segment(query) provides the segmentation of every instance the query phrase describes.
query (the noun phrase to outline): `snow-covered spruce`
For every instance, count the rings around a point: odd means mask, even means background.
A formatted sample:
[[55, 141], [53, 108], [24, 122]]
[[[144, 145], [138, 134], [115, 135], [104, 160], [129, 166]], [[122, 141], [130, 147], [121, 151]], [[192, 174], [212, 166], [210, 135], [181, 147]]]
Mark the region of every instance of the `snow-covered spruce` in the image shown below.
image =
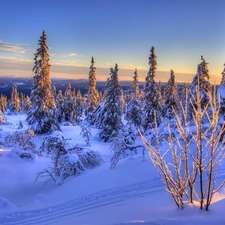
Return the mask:
[[[194, 123], [194, 121], [192, 120], [195, 109], [196, 111], [197, 105], [196, 106], [197, 98], [197, 92], [199, 92], [201, 97], [201, 106], [203, 111], [211, 99], [212, 95], [212, 89], [211, 85], [209, 81], [208, 67], [206, 62], [202, 55], [201, 58], [202, 62], [199, 64], [198, 65], [197, 69], [197, 73], [193, 79], [192, 83], [189, 89], [188, 98], [189, 99], [188, 106], [187, 118], [190, 123], [191, 121], [193, 125]], [[202, 118], [206, 121], [203, 122], [208, 122], [208, 118], [206, 117]], [[212, 108], [208, 108], [209, 111]], [[211, 114], [210, 112], [209, 115]]]
[[74, 113], [75, 107], [74, 94], [71, 89], [71, 85], [69, 84], [64, 94], [64, 104], [63, 108], [64, 120], [65, 121], [69, 122], [74, 123], [75, 119], [75, 115]]
[[60, 89], [56, 97], [56, 117], [58, 122], [60, 123], [64, 121], [63, 106], [64, 108], [64, 98], [63, 94], [61, 90]]
[[2, 111], [0, 109], [0, 124], [4, 124], [4, 120]]
[[132, 124], [129, 120], [125, 126], [124, 131], [124, 140], [126, 144], [131, 145], [134, 143], [138, 134], [138, 132], [134, 125], [135, 124]]
[[165, 119], [170, 120], [174, 118], [174, 114], [173, 110], [177, 111], [179, 99], [177, 92], [177, 87], [176, 87], [174, 71], [172, 69], [171, 71], [170, 78], [168, 81], [164, 90], [164, 93], [163, 97], [164, 99], [164, 103], [162, 107], [162, 115]]
[[7, 98], [7, 97], [3, 95], [0, 95], [0, 109], [3, 113], [4, 112], [7, 106], [7, 101], [8, 103]]
[[85, 120], [84, 119], [81, 123], [81, 132], [80, 134], [84, 139], [87, 145], [87, 146], [91, 146], [91, 138], [92, 136], [91, 131], [88, 125], [88, 122]]
[[[176, 121], [175, 114], [178, 113], [179, 102], [179, 98], [177, 92], [177, 88], [175, 82], [175, 77], [174, 72], [175, 71], [171, 70], [170, 78], [167, 83], [165, 87], [163, 96], [164, 100], [164, 102], [162, 106], [162, 115], [163, 119], [161, 123], [158, 128], [159, 130], [159, 139], [160, 143], [165, 139], [167, 140], [170, 132], [172, 136], [176, 136]], [[151, 142], [155, 143], [154, 130], [153, 132]], [[169, 128], [168, 126], [169, 123]]]
[[99, 134], [100, 138], [106, 142], [111, 141], [113, 137], [117, 136], [122, 125], [121, 116], [122, 118], [121, 88], [119, 84], [118, 77], [118, 66], [116, 63], [114, 70], [111, 67], [110, 72], [110, 77], [107, 82], [106, 89], [105, 101], [104, 102], [99, 109], [99, 115], [97, 115], [98, 121], [97, 120], [98, 126], [101, 130]]
[[[219, 102], [220, 106], [220, 110], [219, 114], [220, 116], [219, 121], [218, 128], [217, 128], [219, 132], [222, 128], [223, 130], [225, 118], [225, 62], [224, 65], [224, 69], [222, 73], [221, 72], [222, 76], [221, 82], [217, 90], [217, 101]], [[221, 135], [221, 141], [224, 140], [224, 136], [225, 132]]]
[[140, 92], [138, 82], [138, 76], [137, 69], [135, 69], [134, 75], [133, 79], [134, 78], [132, 85], [130, 86], [129, 95], [127, 106], [127, 109], [126, 116], [129, 121], [134, 124], [136, 128], [141, 130], [143, 133], [143, 122], [142, 105], [140, 100]]
[[24, 112], [28, 112], [31, 108], [32, 104], [29, 96], [26, 96], [25, 99], [24, 103], [22, 107], [22, 109]]
[[33, 138], [34, 136], [34, 132], [31, 130], [26, 130], [25, 132], [21, 132], [17, 131], [16, 132], [9, 135], [5, 137], [4, 145], [8, 147], [20, 146], [24, 148], [26, 150], [34, 150], [36, 146], [35, 145]]
[[84, 104], [85, 106], [83, 99], [83, 97], [79, 89], [77, 90], [79, 91], [77, 91], [75, 99], [76, 109], [74, 112], [74, 118], [75, 118], [77, 123], [79, 123], [80, 120], [82, 116], [84, 109]]
[[91, 150], [86, 149], [82, 147], [75, 146], [68, 149], [66, 147], [66, 143], [64, 138], [61, 132], [56, 131], [50, 136], [45, 138], [44, 142], [40, 148], [39, 153], [41, 156], [50, 157], [52, 160], [52, 166], [42, 171], [37, 174], [36, 181], [40, 178], [47, 178], [46, 182], [53, 181], [57, 184], [62, 184], [67, 177], [79, 175], [81, 172], [88, 168], [92, 168], [101, 164], [103, 160], [98, 152]]
[[21, 111], [20, 101], [19, 94], [17, 91], [17, 86], [13, 86], [12, 89], [11, 94], [11, 98], [7, 106], [7, 114], [12, 114], [17, 113]]
[[55, 130], [60, 130], [56, 117], [55, 113], [56, 109], [55, 103], [55, 99], [52, 93], [52, 87], [50, 77], [50, 71], [49, 58], [46, 33], [44, 30], [39, 42], [40, 48], [38, 48], [34, 58], [35, 61], [33, 70], [35, 74], [33, 78], [33, 84], [31, 90], [31, 94], [30, 98], [32, 103], [32, 106], [28, 113], [27, 117], [27, 121], [30, 126], [30, 129], [39, 134], [48, 133], [52, 132]]
[[98, 100], [99, 96], [98, 92], [96, 88], [96, 67], [94, 65], [94, 57], [92, 57], [91, 62], [89, 73], [88, 94], [87, 92], [87, 108], [86, 112], [87, 114], [87, 118], [89, 122], [89, 123], [93, 124], [93, 120], [92, 115], [93, 115], [92, 113], [98, 105]]
[[154, 128], [156, 126], [155, 122], [156, 122], [158, 126], [161, 122], [161, 112], [160, 97], [159, 88], [158, 84], [154, 80], [157, 63], [155, 52], [155, 47], [154, 49], [153, 45], [150, 51], [151, 53], [149, 57], [149, 69], [148, 73], [146, 77], [146, 81], [144, 89], [145, 96], [144, 99], [144, 107], [143, 111], [144, 111], [145, 128], [148, 129]]
[[23, 132], [21, 132], [17, 131], [5, 137], [5, 138], [3, 145], [9, 147], [13, 147], [12, 154], [16, 154], [22, 158], [34, 159], [35, 158], [34, 154], [36, 153], [36, 146], [34, 142], [34, 132], [31, 130], [27, 130]]

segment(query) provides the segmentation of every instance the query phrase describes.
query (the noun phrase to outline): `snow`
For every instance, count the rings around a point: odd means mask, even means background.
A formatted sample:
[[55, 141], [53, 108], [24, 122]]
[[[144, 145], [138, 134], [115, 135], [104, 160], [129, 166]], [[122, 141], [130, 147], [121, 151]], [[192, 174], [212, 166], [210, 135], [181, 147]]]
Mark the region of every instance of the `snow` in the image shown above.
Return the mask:
[[221, 98], [225, 99], [225, 87], [221, 86], [219, 86], [217, 91], [218, 95], [220, 95]]
[[[192, 204], [186, 202], [183, 210], [177, 209], [172, 199], [170, 194], [166, 192], [165, 188], [149, 158], [142, 162], [142, 153], [120, 160], [114, 170], [110, 168], [110, 160], [113, 153], [110, 149], [110, 143], [106, 143], [100, 140], [98, 135], [99, 130], [93, 127], [90, 127], [92, 135], [91, 146], [87, 147], [84, 139], [80, 136], [81, 128], [77, 126], [70, 125], [61, 127], [63, 134], [68, 146], [72, 146], [76, 145], [97, 151], [100, 153], [104, 160], [103, 164], [97, 167], [83, 171], [79, 176], [67, 178], [63, 185], [56, 185], [52, 182], [45, 185], [45, 181], [40, 179], [39, 183], [34, 183], [37, 173], [48, 167], [51, 163], [50, 159], [37, 157], [33, 160], [22, 159], [11, 152], [12, 148], [1, 147], [0, 158], [0, 224], [16, 224], [20, 225], [43, 224], [66, 225], [74, 224], [79, 225], [179, 225], [225, 225], [224, 209], [225, 205], [225, 187], [214, 196], [208, 212], [204, 210], [199, 210], [198, 203]], [[11, 132], [17, 131], [18, 126], [20, 119], [24, 125], [21, 131], [26, 130], [27, 126], [25, 121], [26, 115], [19, 115], [15, 116], [7, 116], [8, 125], [0, 125], [2, 139]], [[43, 140], [46, 135], [40, 135], [35, 137], [35, 142], [40, 146]], [[74, 162], [77, 160], [77, 156], [70, 154], [70, 160]], [[224, 169], [219, 173], [219, 178], [224, 177]], [[135, 143], [141, 144], [140, 136]]]

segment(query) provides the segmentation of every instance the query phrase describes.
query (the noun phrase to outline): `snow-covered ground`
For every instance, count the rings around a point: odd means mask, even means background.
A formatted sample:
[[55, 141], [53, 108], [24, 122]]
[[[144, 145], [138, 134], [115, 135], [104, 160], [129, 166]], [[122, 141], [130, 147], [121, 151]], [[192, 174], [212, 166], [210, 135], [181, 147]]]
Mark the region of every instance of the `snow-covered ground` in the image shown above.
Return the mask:
[[[225, 189], [222, 189], [219, 193], [215, 195], [209, 211], [202, 210], [196, 205], [186, 204], [185, 209], [181, 210], [177, 209], [172, 199], [170, 194], [166, 192], [165, 188], [148, 157], [143, 162], [141, 154], [119, 161], [115, 169], [110, 169], [110, 160], [112, 153], [109, 148], [110, 144], [102, 142], [99, 138], [97, 129], [92, 128], [92, 144], [89, 148], [97, 151], [102, 155], [104, 162], [102, 165], [93, 169], [86, 170], [77, 177], [71, 177], [65, 181], [63, 185], [56, 186], [53, 182], [45, 185], [45, 181], [41, 179], [39, 183], [34, 183], [37, 173], [50, 165], [50, 160], [36, 157], [35, 160], [21, 159], [16, 155], [11, 153], [9, 148], [2, 147], [0, 151], [0, 224], [29, 225], [33, 224], [76, 225], [132, 225], [136, 224], [151, 225], [187, 225], [225, 225], [225, 216], [224, 212], [225, 204]], [[62, 131], [68, 143], [85, 146], [85, 142], [80, 135], [80, 126], [63, 126]], [[25, 121], [25, 115], [7, 116], [7, 121], [12, 124], [0, 126], [2, 139], [11, 132], [18, 130], [19, 121], [22, 120], [24, 125], [23, 130], [27, 129]], [[36, 143], [40, 144], [42, 137], [40, 136], [36, 138]], [[225, 177], [224, 170], [221, 170], [219, 177]]]

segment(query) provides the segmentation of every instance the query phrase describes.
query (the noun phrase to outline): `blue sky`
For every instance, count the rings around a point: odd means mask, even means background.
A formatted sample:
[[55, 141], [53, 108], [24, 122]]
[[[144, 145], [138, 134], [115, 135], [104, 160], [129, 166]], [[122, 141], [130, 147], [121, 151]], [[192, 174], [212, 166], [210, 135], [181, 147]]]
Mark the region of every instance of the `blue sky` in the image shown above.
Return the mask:
[[52, 68], [51, 76], [56, 77], [80, 79], [88, 77], [88, 69], [92, 56], [94, 56], [97, 69], [97, 80], [105, 80], [109, 75], [109, 68], [118, 63], [120, 69], [118, 78], [125, 80], [132, 79], [134, 68], [138, 69], [140, 80], [144, 80], [148, 69], [148, 59], [151, 46], [155, 46], [158, 63], [156, 80], [167, 81], [169, 77], [170, 69], [174, 69], [177, 81], [191, 81], [196, 72], [197, 65], [202, 54], [209, 64], [211, 82], [220, 82], [221, 74], [225, 60], [225, 30], [224, 15], [225, 1], [221, 0], [147, 0], [51, 0], [32, 1], [28, 0], [8, 0], [1, 2], [0, 25], [0, 75], [33, 76], [32, 70], [33, 64], [33, 55], [38, 46], [38, 40], [44, 28], [47, 33], [50, 57]]

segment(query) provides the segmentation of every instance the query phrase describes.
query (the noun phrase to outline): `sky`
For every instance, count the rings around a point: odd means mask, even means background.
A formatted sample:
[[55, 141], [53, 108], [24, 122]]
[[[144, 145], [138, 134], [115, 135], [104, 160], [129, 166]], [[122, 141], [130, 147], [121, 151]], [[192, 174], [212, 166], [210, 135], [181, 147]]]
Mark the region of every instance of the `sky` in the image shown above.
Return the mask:
[[220, 82], [225, 60], [225, 27], [224, 18], [225, 0], [118, 0], [39, 0], [35, 1], [27, 0], [8, 0], [1, 1], [0, 24], [0, 76], [33, 77], [33, 73], [34, 55], [38, 46], [38, 42], [43, 30], [46, 30], [49, 49], [51, 69], [51, 77], [77, 79], [87, 79], [92, 55], [94, 58], [97, 71], [97, 80], [106, 80], [109, 76], [111, 67], [118, 63], [120, 80], [132, 80], [134, 69], [137, 68], [140, 81], [144, 81], [149, 67], [148, 62], [151, 46], [154, 46], [158, 64], [155, 80], [164, 82], [169, 79], [170, 72], [173, 68], [177, 82], [191, 82], [195, 74], [202, 54], [208, 64], [211, 83]]

